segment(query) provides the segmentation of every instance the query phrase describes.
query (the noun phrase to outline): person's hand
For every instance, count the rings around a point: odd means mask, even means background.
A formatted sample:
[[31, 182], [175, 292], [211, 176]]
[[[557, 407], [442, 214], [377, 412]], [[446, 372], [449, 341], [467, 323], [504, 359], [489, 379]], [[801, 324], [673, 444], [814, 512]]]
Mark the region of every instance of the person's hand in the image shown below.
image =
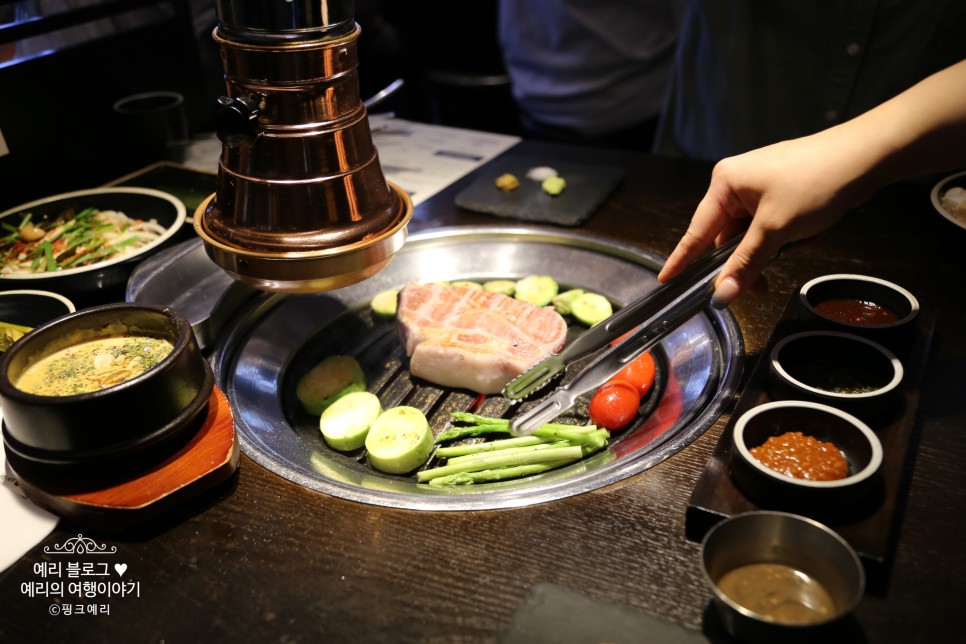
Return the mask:
[[776, 144], [723, 160], [715, 166], [708, 191], [698, 206], [687, 231], [669, 257], [658, 278], [662, 282], [674, 277], [711, 247], [712, 243], [720, 244], [746, 229], [745, 236], [725, 264], [717, 278], [713, 305], [723, 307], [744, 291], [763, 291], [767, 286], [761, 276], [763, 268], [785, 244], [815, 235], [835, 223], [847, 209], [867, 196], [860, 180], [865, 168], [863, 159], [843, 153], [839, 134], [832, 129], [812, 136]]
[[962, 61], [927, 78], [888, 101], [851, 120], [807, 137], [782, 142], [720, 161], [714, 169], [709, 189], [697, 208], [686, 233], [671, 254], [658, 277], [662, 282], [673, 278], [716, 242], [720, 244], [747, 227], [746, 233], [716, 279], [713, 305], [723, 307], [744, 291], [765, 286], [760, 276], [766, 263], [787, 243], [810, 237], [834, 224], [846, 210], [866, 200], [876, 188], [900, 178], [962, 166], [966, 161], [966, 61]]

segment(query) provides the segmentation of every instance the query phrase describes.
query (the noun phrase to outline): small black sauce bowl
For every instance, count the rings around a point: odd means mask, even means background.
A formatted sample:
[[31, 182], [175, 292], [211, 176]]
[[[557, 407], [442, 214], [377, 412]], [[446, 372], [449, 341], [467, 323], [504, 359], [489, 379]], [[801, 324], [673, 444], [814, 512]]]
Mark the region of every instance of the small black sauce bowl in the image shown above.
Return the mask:
[[48, 291], [28, 289], [18, 290], [0, 291], [0, 321], [35, 328], [58, 317], [72, 313], [76, 310], [74, 304], [64, 296]]
[[[834, 407], [807, 401], [790, 400], [765, 403], [752, 408], [740, 416], [733, 428], [731, 458], [731, 475], [742, 491], [761, 506], [775, 509], [805, 511], [811, 514], [832, 514], [859, 502], [873, 486], [883, 458], [881, 442], [872, 430], [861, 420]], [[843, 479], [828, 481], [805, 480], [782, 474], [764, 465], [751, 454], [750, 450], [763, 444], [768, 438], [796, 430], [819, 441], [833, 443], [842, 453], [849, 467], [849, 475]]]
[[[806, 331], [785, 336], [773, 348], [770, 355], [769, 375], [767, 389], [772, 399], [785, 400], [807, 400], [830, 405], [869, 421], [884, 419], [896, 412], [904, 370], [901, 361], [887, 348], [862, 336], [834, 331]], [[831, 388], [838, 384], [862, 386], [864, 391], [836, 391]]]
[[[818, 521], [790, 513], [769, 511], [754, 511], [733, 516], [720, 522], [708, 531], [701, 543], [701, 562], [706, 584], [712, 592], [712, 602], [727, 632], [741, 642], [796, 642], [855, 641], [842, 635], [847, 632], [846, 619], [862, 599], [865, 589], [865, 575], [862, 564], [853, 548], [838, 534]], [[724, 575], [741, 566], [757, 563], [774, 563], [789, 566], [816, 580], [828, 593], [834, 606], [834, 613], [825, 620], [809, 624], [783, 624], [756, 613], [739, 604], [722, 592], [718, 585]]]
[[[61, 317], [36, 329], [13, 344], [0, 361], [0, 403], [3, 413], [3, 436], [5, 449], [14, 459], [42, 469], [94, 470], [109, 465], [129, 465], [165, 453], [165, 449], [175, 443], [205, 409], [214, 386], [212, 369], [200, 351], [189, 322], [183, 315], [169, 308], [154, 305], [121, 303], [92, 307]], [[31, 362], [81, 341], [119, 334], [138, 334], [164, 338], [172, 342], [174, 349], [153, 368], [129, 380], [98, 391], [66, 396], [43, 396], [25, 392], [13, 385]]]
[[[895, 351], [901, 351], [909, 342], [920, 308], [917, 298], [910, 292], [897, 284], [875, 277], [856, 274], [832, 274], [814, 278], [802, 286], [799, 292], [799, 308], [802, 320], [816, 328], [846, 332], [866, 337], [886, 346]], [[893, 322], [874, 324], [843, 321], [824, 314], [816, 308], [821, 303], [836, 299], [847, 299], [873, 303], [891, 310], [899, 318]]]

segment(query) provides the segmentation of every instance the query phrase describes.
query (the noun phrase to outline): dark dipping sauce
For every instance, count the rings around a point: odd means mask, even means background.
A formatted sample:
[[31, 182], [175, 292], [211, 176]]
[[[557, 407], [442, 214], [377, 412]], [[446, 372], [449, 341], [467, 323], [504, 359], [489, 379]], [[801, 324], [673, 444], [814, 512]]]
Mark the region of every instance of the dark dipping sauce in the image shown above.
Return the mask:
[[815, 305], [815, 309], [827, 318], [840, 322], [873, 326], [898, 322], [898, 315], [890, 309], [870, 301], [855, 299], [843, 298], [826, 300]]
[[886, 356], [872, 347], [856, 340], [831, 336], [803, 337], [786, 345], [780, 352], [778, 360], [790, 377], [807, 386], [834, 394], [854, 395], [874, 392], [889, 385], [894, 375], [894, 369]]
[[819, 481], [841, 480], [849, 475], [849, 466], [841, 452], [833, 443], [820, 441], [814, 437], [793, 431], [770, 437], [762, 445], [749, 449], [752, 456], [764, 465], [781, 474], [800, 479]]
[[821, 583], [806, 573], [784, 564], [763, 562], [744, 565], [730, 571], [715, 583], [720, 591], [736, 603], [770, 621], [793, 625], [804, 625], [828, 620], [835, 612], [835, 604], [831, 596]]

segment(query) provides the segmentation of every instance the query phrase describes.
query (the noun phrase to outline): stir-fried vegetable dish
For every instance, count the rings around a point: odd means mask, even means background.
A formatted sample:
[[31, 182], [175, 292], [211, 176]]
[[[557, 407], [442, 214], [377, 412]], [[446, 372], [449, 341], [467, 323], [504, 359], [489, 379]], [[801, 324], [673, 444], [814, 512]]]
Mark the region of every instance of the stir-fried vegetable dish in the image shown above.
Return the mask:
[[0, 223], [0, 277], [51, 272], [80, 267], [132, 253], [165, 233], [165, 228], [152, 219], [147, 221], [133, 219], [118, 211], [103, 211], [91, 207], [77, 213], [70, 209], [55, 216], [43, 216], [35, 219], [32, 214], [27, 214], [17, 226], [7, 222]]

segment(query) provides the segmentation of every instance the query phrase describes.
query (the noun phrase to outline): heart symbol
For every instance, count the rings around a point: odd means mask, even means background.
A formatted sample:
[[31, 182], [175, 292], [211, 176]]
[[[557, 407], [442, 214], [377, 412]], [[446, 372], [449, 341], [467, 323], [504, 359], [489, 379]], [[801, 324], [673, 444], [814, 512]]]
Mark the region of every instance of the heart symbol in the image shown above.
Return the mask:
[[127, 564], [119, 563], [121, 564], [115, 564], [114, 567], [117, 572], [119, 576], [123, 576], [126, 571], [128, 567]]

